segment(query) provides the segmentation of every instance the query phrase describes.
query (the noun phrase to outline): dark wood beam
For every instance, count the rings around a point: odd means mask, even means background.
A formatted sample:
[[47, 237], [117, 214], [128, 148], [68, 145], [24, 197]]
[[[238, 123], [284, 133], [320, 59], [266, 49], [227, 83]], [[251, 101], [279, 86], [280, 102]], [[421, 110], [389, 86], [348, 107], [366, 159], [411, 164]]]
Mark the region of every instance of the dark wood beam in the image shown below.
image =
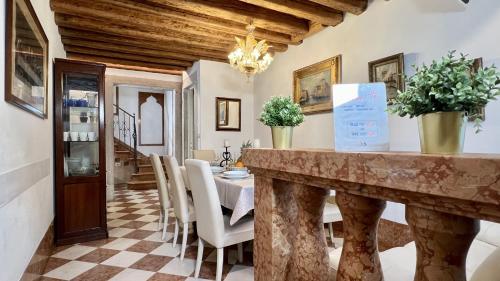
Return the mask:
[[134, 70], [152, 72], [180, 75], [187, 68], [176, 66], [171, 66], [159, 64], [139, 62], [135, 61], [129, 61], [121, 59], [117, 59], [95, 56], [75, 53], [67, 52], [68, 58], [73, 59], [85, 61], [101, 63], [105, 64], [109, 67], [116, 68]]
[[155, 63], [175, 66], [190, 67], [193, 62], [180, 60], [164, 58], [154, 57], [147, 56], [147, 55], [123, 53], [121, 52], [101, 50], [93, 48], [73, 46], [69, 45], [65, 45], [64, 47], [67, 52], [83, 54], [96, 56], [112, 58], [151, 63]]
[[304, 39], [309, 37], [325, 29], [328, 26], [323, 25], [319, 23], [314, 22], [310, 22], [309, 25], [309, 31], [307, 34], [301, 35], [292, 36], [292, 40], [298, 43], [302, 42]]
[[[197, 36], [206, 39], [215, 39], [228, 44], [234, 44], [233, 37], [239, 34], [223, 32], [205, 28], [200, 25], [187, 23], [183, 21], [175, 20], [169, 17], [155, 15], [127, 8], [95, 1], [91, 2], [80, 0], [51, 0], [52, 9], [58, 13], [95, 20], [99, 20], [135, 29], [139, 27], [150, 32], [154, 32], [160, 34], [166, 33], [175, 35], [180, 38]], [[275, 46], [282, 45], [282, 43], [272, 42], [269, 43]], [[286, 43], [291, 43], [291, 39]]]
[[[134, 11], [145, 13], [149, 16], [155, 15], [156, 17], [165, 18], [181, 21], [188, 24], [202, 26], [207, 29], [223, 32], [237, 36], [244, 36], [247, 34], [246, 25], [238, 22], [219, 18], [202, 14], [195, 14], [167, 7], [154, 7], [137, 1], [129, 0], [97, 0], [92, 3], [100, 2], [124, 8]], [[263, 39], [272, 42], [287, 44], [294, 44], [291, 39], [291, 35], [261, 28], [256, 28], [254, 34], [258, 40], [262, 40]]]
[[358, 15], [362, 13], [366, 10], [368, 4], [368, 0], [310, 0], [308, 1], [313, 2], [330, 8]]
[[300, 18], [306, 19], [315, 22], [325, 25], [334, 26], [342, 22], [343, 20], [343, 13], [334, 9], [309, 2], [282, 0], [238, 0], [242, 2], [258, 6], [268, 9], [287, 14]]
[[142, 2], [153, 4], [165, 7], [166, 6], [190, 12], [212, 16], [241, 23], [248, 24], [252, 19], [256, 27], [288, 34], [303, 34], [308, 32], [308, 28], [307, 21], [299, 19], [295, 17], [286, 14], [280, 13], [256, 6], [237, 2], [232, 0], [185, 0], [181, 1], [177, 0], [143, 0]]
[[139, 47], [132, 46], [113, 43], [109, 43], [83, 39], [68, 38], [63, 36], [62, 41], [65, 46], [82, 47], [90, 48], [99, 50], [108, 51], [131, 54], [139, 54], [146, 55], [151, 57], [164, 58], [175, 59], [187, 61], [195, 61], [200, 58], [197, 56], [191, 55], [178, 52], [173, 52], [155, 49], [150, 49], [143, 46]]
[[179, 44], [190, 45], [197, 47], [225, 51], [230, 50], [229, 43], [231, 41], [221, 42], [213, 38], [194, 36], [188, 36], [187, 34], [176, 32], [166, 32], [159, 34], [155, 32], [150, 32], [136, 28], [136, 29], [129, 28], [125, 26], [103, 21], [84, 18], [56, 13], [55, 18], [58, 26], [72, 28], [94, 31], [111, 35], [116, 35], [125, 37], [164, 42], [168, 42], [172, 44]]
[[119, 45], [141, 48], [145, 48], [162, 51], [191, 55], [201, 59], [220, 61], [227, 61], [227, 57], [228, 53], [225, 51], [210, 50], [202, 48], [196, 48], [192, 46], [183, 44], [169, 44], [161, 42], [112, 35], [101, 33], [82, 30], [63, 28], [59, 27], [59, 32], [64, 40], [77, 40], [83, 38], [87, 38], [99, 42], [112, 45]]
[[[141, 29], [140, 27], [132, 28], [110, 22], [95, 20], [68, 15], [60, 14], [56, 13], [56, 22], [58, 26], [70, 28], [79, 29], [90, 31], [95, 31], [106, 34], [146, 40], [158, 41], [168, 44], [177, 44], [190, 45], [194, 47], [229, 52], [233, 48], [235, 43], [233, 38], [222, 39], [205, 36], [196, 36], [181, 32], [159, 30], [152, 32], [145, 29]], [[284, 44], [272, 43], [272, 50], [274, 51], [281, 52], [286, 50], [288, 46]]]
[[158, 16], [154, 14], [149, 14], [113, 5], [98, 2], [93, 0], [91, 4], [89, 1], [73, 0], [51, 0], [52, 9], [57, 13], [89, 19], [95, 19], [132, 28], [140, 27], [149, 31], [161, 34], [165, 32], [173, 33], [176, 37], [201, 36], [201, 38], [208, 37], [230, 43], [231, 34], [223, 32], [215, 31], [204, 28], [199, 25], [193, 25], [166, 17]]

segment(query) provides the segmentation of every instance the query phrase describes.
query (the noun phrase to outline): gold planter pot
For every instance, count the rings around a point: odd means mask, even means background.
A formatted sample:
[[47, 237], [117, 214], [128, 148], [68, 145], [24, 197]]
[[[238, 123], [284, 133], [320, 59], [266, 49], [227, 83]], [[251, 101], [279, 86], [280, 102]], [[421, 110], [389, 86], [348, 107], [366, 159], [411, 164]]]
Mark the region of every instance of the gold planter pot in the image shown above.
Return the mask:
[[288, 149], [292, 147], [292, 145], [293, 127], [289, 126], [274, 126], [276, 127], [271, 127], [272, 132], [273, 148], [278, 149]]
[[421, 153], [438, 154], [458, 154], [463, 152], [466, 125], [465, 112], [437, 112], [418, 116], [418, 122], [420, 139]]

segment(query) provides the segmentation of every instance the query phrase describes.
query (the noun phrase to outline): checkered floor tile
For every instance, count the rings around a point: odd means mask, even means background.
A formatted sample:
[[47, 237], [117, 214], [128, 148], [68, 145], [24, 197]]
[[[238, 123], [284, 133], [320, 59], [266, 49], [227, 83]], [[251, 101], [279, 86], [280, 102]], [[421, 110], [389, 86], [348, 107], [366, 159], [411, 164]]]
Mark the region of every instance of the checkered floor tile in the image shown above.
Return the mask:
[[[174, 225], [172, 218], [167, 228], [167, 242], [161, 240], [161, 233], [158, 229], [159, 209], [158, 195], [156, 190], [139, 191], [125, 190], [116, 191], [115, 201], [107, 203], [108, 212], [107, 216], [108, 222], [109, 238], [101, 240], [66, 246], [58, 247], [49, 260], [42, 281], [76, 280], [95, 281], [169, 281], [214, 280], [216, 268], [216, 250], [207, 245], [204, 252], [204, 259], [199, 278], [193, 278], [197, 251], [197, 239], [191, 227], [185, 257], [182, 262], [178, 257], [180, 250], [179, 241], [176, 247], [172, 247], [172, 242]], [[244, 243], [244, 263], [237, 263], [237, 246], [225, 248], [224, 258], [223, 281], [248, 281], [253, 280], [253, 269], [252, 242]], [[170, 210], [170, 217], [173, 217], [173, 210]], [[181, 241], [182, 233], [177, 240]]]

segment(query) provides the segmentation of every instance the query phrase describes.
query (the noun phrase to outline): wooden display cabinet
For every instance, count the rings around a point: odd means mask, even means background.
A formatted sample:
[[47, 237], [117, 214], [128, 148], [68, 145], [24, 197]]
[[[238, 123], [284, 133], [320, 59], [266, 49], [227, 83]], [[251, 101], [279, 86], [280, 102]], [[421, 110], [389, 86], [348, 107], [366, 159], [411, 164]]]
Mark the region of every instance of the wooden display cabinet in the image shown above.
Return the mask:
[[55, 133], [54, 137], [55, 169], [55, 241], [57, 245], [70, 244], [99, 239], [107, 238], [106, 206], [105, 136], [104, 91], [105, 65], [61, 59], [55, 59], [54, 66], [54, 123]]

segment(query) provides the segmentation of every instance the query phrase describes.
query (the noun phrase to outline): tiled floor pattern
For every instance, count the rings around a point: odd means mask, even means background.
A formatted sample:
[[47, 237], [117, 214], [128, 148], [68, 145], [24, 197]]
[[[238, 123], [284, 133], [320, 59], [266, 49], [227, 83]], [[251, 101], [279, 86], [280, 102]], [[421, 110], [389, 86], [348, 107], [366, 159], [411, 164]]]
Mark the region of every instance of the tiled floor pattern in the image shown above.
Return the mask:
[[[167, 242], [161, 240], [161, 233], [158, 229], [159, 207], [157, 190], [140, 191], [122, 190], [116, 192], [115, 202], [108, 202], [108, 220], [109, 238], [107, 239], [67, 246], [58, 247], [55, 252], [49, 259], [42, 281], [76, 280], [74, 281], [166, 281], [215, 280], [216, 254], [215, 249], [206, 247], [204, 253], [204, 259], [199, 279], [193, 278], [197, 251], [197, 241], [191, 226], [185, 257], [182, 263], [178, 257], [180, 249], [181, 232], [176, 247], [172, 247], [173, 229], [173, 213], [171, 209], [169, 224], [167, 228]], [[224, 257], [223, 280], [228, 281], [248, 281], [253, 280], [252, 243], [245, 243], [244, 262], [241, 264], [237, 262], [237, 247], [229, 247], [225, 250]]]

